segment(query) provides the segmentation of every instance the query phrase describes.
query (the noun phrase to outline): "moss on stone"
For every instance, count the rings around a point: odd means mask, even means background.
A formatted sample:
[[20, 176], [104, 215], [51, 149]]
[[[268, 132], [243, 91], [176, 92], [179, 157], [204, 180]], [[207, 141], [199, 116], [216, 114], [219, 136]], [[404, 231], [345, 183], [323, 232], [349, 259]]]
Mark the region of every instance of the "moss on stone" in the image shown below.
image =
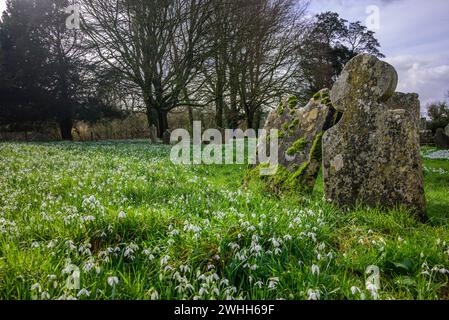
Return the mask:
[[296, 128], [299, 124], [299, 119], [296, 119], [292, 121], [288, 127], [289, 130], [292, 130]]
[[289, 127], [290, 126], [286, 123], [282, 124], [281, 128], [283, 131], [287, 131]]
[[328, 106], [332, 106], [330, 105], [332, 104], [330, 98], [328, 97], [326, 97], [321, 100], [321, 104]]
[[321, 161], [322, 157], [322, 141], [324, 134], [324, 132], [321, 132], [316, 136], [311, 148], [309, 156], [309, 161], [315, 160], [316, 161]]
[[318, 93], [317, 93], [313, 96], [313, 100], [317, 101], [321, 99], [321, 95], [319, 91]]
[[[296, 164], [290, 168], [285, 167], [282, 165], [278, 165], [276, 173], [270, 176], [260, 176], [260, 170], [268, 167], [270, 164], [260, 164], [256, 167], [249, 170], [245, 176], [245, 186], [250, 184], [254, 187], [263, 189], [278, 196], [291, 195], [299, 195], [313, 192], [317, 176], [318, 176], [322, 155], [322, 140], [324, 131], [316, 135], [313, 141], [308, 157], [305, 162]], [[286, 151], [287, 155], [292, 156], [303, 150], [312, 142], [304, 137], [302, 137], [294, 142], [290, 148]], [[278, 133], [278, 138], [284, 138], [287, 133], [291, 136], [295, 134], [294, 128], [300, 123], [297, 118], [291, 122], [282, 124], [282, 129]]]
[[278, 107], [277, 110], [277, 112], [278, 116], [282, 116], [285, 110], [285, 106], [283, 102], [281, 102]]
[[248, 186], [250, 182], [259, 181], [263, 182], [263, 186], [266, 191], [279, 195], [286, 193], [288, 191], [285, 184], [291, 174], [286, 168], [281, 165], [278, 165], [277, 170], [275, 174], [270, 176], [260, 176], [260, 170], [269, 167], [269, 163], [263, 163], [250, 170], [248, 170], [245, 176], [244, 181], [244, 185]]
[[298, 98], [296, 96], [293, 96], [289, 97], [288, 101], [288, 105], [290, 109], [292, 109], [296, 108], [299, 102]]
[[285, 131], [281, 130], [279, 131], [278, 132], [278, 137], [279, 139], [283, 139], [285, 136]]
[[300, 151], [304, 150], [304, 149], [307, 144], [307, 140], [305, 138], [301, 138], [299, 139], [293, 143], [292, 147], [290, 147], [287, 151], [287, 155], [292, 156], [296, 154]]
[[308, 169], [310, 165], [310, 161], [306, 161], [308, 162], [303, 163], [300, 168], [293, 173], [289, 178], [287, 182], [287, 185], [289, 185], [291, 189], [295, 190], [296, 189], [301, 188], [301, 190], [306, 190], [307, 185], [304, 185], [304, 176]]

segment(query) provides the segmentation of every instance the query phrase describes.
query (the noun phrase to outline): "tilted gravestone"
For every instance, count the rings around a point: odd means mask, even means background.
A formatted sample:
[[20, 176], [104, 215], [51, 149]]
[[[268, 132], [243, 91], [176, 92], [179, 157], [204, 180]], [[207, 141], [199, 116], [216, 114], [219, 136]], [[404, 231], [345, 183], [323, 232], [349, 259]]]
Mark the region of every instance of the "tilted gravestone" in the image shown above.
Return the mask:
[[331, 100], [335, 108], [343, 113], [341, 121], [323, 136], [323, 157], [325, 196], [336, 205], [344, 207], [353, 206], [358, 203], [389, 208], [403, 206], [411, 210], [419, 217], [424, 217], [426, 203], [424, 193], [423, 171], [419, 140], [420, 116], [420, 103], [416, 94], [395, 93], [398, 77], [394, 67], [372, 56], [364, 54], [355, 57], [348, 63], [332, 89]]
[[444, 130], [440, 128], [439, 127], [436, 131], [434, 139], [435, 141], [436, 146], [441, 149], [449, 149], [449, 136], [446, 135]]
[[265, 184], [267, 189], [272, 192], [277, 194], [290, 193], [308, 193], [313, 191], [316, 179], [319, 173], [322, 161], [321, 146], [323, 133], [335, 123], [337, 114], [330, 102], [329, 89], [323, 89], [315, 95], [305, 107], [298, 108], [298, 102], [297, 98], [293, 96], [283, 103], [275, 110], [271, 112], [266, 122], [264, 129], [268, 132], [274, 129], [278, 129], [278, 160], [279, 164], [276, 173], [271, 176], [258, 176], [260, 165], [250, 173], [246, 179], [261, 179]]
[[163, 144], [168, 145], [172, 144], [171, 143], [171, 131], [167, 129], [163, 134], [163, 138], [162, 140]]

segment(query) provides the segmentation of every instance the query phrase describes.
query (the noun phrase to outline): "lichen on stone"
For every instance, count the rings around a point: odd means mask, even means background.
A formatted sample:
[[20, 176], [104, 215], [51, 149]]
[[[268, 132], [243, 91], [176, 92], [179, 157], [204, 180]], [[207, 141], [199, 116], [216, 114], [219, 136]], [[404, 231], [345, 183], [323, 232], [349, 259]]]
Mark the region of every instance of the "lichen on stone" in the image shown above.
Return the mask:
[[337, 206], [352, 207], [361, 204], [373, 207], [392, 208], [404, 206], [421, 218], [425, 215], [426, 202], [424, 192], [422, 162], [420, 154], [419, 140], [420, 103], [417, 94], [395, 93], [398, 77], [394, 67], [371, 55], [361, 54], [350, 60], [331, 90], [331, 100], [336, 110], [334, 121], [341, 119], [331, 130], [327, 131], [323, 138], [323, 169], [325, 197]]

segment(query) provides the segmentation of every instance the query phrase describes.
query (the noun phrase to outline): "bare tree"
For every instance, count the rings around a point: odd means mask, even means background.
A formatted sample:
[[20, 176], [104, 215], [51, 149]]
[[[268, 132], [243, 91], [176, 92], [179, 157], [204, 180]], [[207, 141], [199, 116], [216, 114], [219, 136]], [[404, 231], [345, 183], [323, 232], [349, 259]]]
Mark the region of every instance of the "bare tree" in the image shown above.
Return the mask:
[[141, 92], [150, 125], [155, 125], [158, 129], [158, 134], [161, 138], [168, 126], [167, 116], [168, 112], [183, 103], [182, 98], [185, 87], [191, 82], [204, 58], [204, 47], [208, 45], [203, 39], [205, 24], [209, 16], [208, 0], [160, 0], [156, 1], [140, 0], [82, 0], [84, 29], [90, 41], [91, 46], [96, 49], [99, 58], [111, 67], [122, 74], [123, 78], [136, 84]]
[[307, 6], [307, 1], [281, 0], [270, 1], [266, 0], [237, 0], [225, 2], [214, 0], [213, 20], [209, 32], [209, 36], [213, 45], [213, 50], [203, 71], [207, 88], [206, 93], [214, 97], [216, 112], [216, 121], [217, 127], [223, 127], [225, 118], [227, 127], [237, 128], [241, 119], [245, 119], [247, 127], [251, 128], [260, 126], [260, 116], [264, 108], [270, 106], [283, 95], [292, 91], [292, 86], [291, 76], [296, 67], [294, 58], [296, 33], [301, 32], [304, 21], [304, 13]]

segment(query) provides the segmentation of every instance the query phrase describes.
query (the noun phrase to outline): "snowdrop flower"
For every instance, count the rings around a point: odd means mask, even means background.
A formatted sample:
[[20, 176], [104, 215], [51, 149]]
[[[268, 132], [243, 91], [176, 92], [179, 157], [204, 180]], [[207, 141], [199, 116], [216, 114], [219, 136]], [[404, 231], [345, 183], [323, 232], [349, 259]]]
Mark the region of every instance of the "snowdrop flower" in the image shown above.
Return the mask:
[[280, 244], [276, 238], [272, 238], [271, 240], [274, 247], [276, 247], [276, 248], [280, 246]]
[[126, 213], [123, 211], [122, 211], [118, 214], [118, 218], [121, 219], [125, 219], [126, 217]]
[[78, 292], [77, 297], [84, 296], [88, 297], [90, 296], [90, 292], [86, 289], [82, 289]]
[[42, 292], [41, 297], [42, 300], [48, 300], [52, 297], [50, 295], [47, 291], [43, 291], [45, 292]]
[[190, 272], [190, 268], [186, 265], [181, 265], [179, 268], [181, 272], [186, 273]]
[[220, 285], [229, 286], [229, 280], [227, 279], [223, 279], [220, 281]]
[[208, 292], [205, 288], [200, 288], [199, 293], [200, 296], [202, 296], [209, 293]]
[[351, 288], [351, 293], [354, 295], [358, 293], [361, 293], [361, 289], [357, 288], [359, 287], [353, 286]]
[[318, 265], [312, 265], [311, 270], [312, 274], [315, 275], [315, 274], [318, 275], [320, 274], [320, 269]]
[[170, 256], [167, 255], [165, 256], [160, 260], [161, 266], [163, 266], [167, 264], [170, 259]]
[[292, 240], [292, 236], [288, 234], [284, 236], [284, 240], [287, 241], [288, 241]]
[[108, 277], [107, 282], [109, 285], [109, 286], [113, 287], [119, 283], [119, 279], [115, 276], [110, 276], [112, 277]]
[[83, 267], [83, 271], [88, 272], [95, 267], [95, 264], [91, 261], [87, 262]]
[[320, 291], [318, 290], [309, 289], [307, 293], [308, 295], [308, 300], [319, 300], [320, 298]]
[[279, 278], [276, 277], [274, 278], [269, 279], [268, 289], [273, 290], [274, 290], [279, 282]]
[[31, 291], [33, 291], [37, 290], [38, 292], [42, 292], [42, 289], [40, 284], [38, 283], [36, 283], [31, 286]]
[[153, 290], [150, 290], [150, 299], [153, 300], [159, 300], [159, 295], [158, 291], [154, 290], [156, 289], [151, 289]]
[[378, 299], [379, 297], [378, 293], [378, 289], [376, 285], [372, 283], [367, 283], [366, 288], [369, 292], [370, 290], [371, 296], [372, 294], [373, 299]]

